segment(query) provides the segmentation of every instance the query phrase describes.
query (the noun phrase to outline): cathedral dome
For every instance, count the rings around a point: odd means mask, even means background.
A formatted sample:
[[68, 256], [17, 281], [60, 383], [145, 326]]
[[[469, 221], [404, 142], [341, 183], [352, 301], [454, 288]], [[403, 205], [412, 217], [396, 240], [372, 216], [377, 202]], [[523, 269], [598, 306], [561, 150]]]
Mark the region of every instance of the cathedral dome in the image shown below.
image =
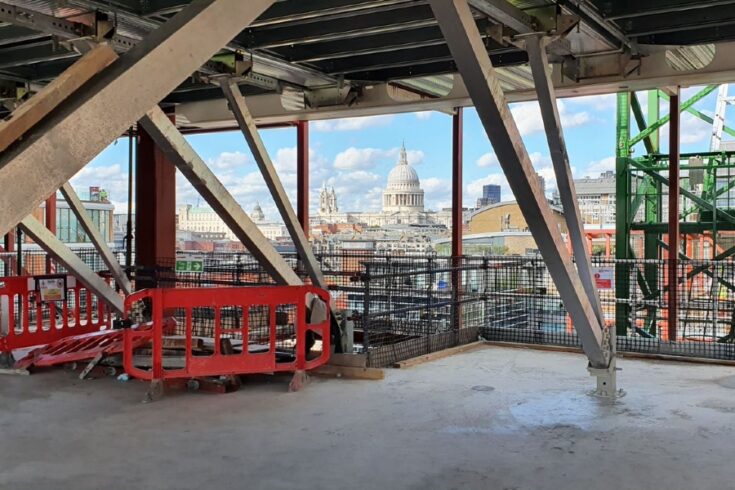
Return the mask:
[[405, 146], [402, 146], [399, 161], [395, 167], [389, 173], [387, 181], [387, 190], [420, 190], [420, 183], [418, 175], [414, 168], [408, 164]]
[[256, 222], [261, 222], [265, 220], [264, 212], [263, 212], [261, 207], [260, 206], [257, 202], [251, 214], [251, 219]]

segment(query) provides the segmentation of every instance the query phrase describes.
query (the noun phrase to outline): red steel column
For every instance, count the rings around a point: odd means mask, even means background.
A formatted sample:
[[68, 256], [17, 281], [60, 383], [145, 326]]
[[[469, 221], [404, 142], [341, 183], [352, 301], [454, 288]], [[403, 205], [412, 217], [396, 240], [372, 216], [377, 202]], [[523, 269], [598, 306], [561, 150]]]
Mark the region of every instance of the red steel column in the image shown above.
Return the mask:
[[[163, 267], [173, 268], [175, 264], [176, 232], [176, 191], [175, 168], [146, 132], [139, 125], [135, 179], [136, 186], [135, 199], [135, 263], [141, 276], [152, 277], [155, 269]], [[156, 287], [156, 282], [151, 279], [136, 280], [136, 289]], [[172, 122], [175, 117], [171, 115]]]
[[299, 121], [297, 124], [297, 217], [308, 239], [310, 233], [309, 226], [309, 125], [308, 121]]
[[[462, 165], [463, 161], [463, 108], [459, 106], [453, 116], [452, 133], [452, 251], [453, 263], [454, 267], [461, 267], [461, 262], [462, 251], [463, 201], [462, 191], [463, 187]], [[462, 275], [460, 270], [453, 270], [452, 275], [452, 289], [455, 302], [455, 328], [461, 328], [461, 307], [458, 301], [461, 300], [461, 283]]]
[[669, 290], [668, 305], [668, 339], [674, 342], [677, 338], [677, 324], [678, 314], [677, 307], [678, 299], [677, 295], [678, 277], [679, 229], [679, 174], [680, 152], [679, 146], [680, 140], [680, 119], [679, 90], [677, 86], [675, 94], [670, 97], [669, 166], [669, 194], [668, 259], [669, 281], [668, 286]]
[[[57, 226], [56, 216], [57, 212], [57, 196], [55, 191], [45, 202], [45, 227], [56, 236]], [[46, 273], [55, 273], [51, 259], [47, 254], [46, 263]]]

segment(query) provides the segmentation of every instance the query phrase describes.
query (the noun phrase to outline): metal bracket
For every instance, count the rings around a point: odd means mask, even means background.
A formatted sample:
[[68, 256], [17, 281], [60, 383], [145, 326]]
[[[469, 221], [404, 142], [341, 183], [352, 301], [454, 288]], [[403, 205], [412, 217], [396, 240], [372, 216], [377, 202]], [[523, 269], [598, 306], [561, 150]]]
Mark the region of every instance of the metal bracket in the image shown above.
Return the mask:
[[616, 366], [616, 359], [613, 358], [607, 368], [595, 368], [590, 365], [587, 369], [591, 376], [596, 377], [597, 383], [596, 389], [590, 393], [593, 396], [613, 400], [621, 397], [625, 395], [625, 391], [617, 389], [617, 383], [616, 374], [619, 369]]

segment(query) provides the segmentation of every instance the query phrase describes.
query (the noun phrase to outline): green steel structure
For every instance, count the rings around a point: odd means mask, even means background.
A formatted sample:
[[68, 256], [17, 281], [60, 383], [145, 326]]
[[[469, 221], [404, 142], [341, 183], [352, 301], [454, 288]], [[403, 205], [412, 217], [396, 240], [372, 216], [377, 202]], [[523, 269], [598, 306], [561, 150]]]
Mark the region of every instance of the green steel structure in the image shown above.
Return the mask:
[[[645, 113], [635, 92], [622, 92], [617, 95], [616, 198], [616, 224], [615, 253], [617, 264], [615, 290], [617, 301], [615, 314], [617, 335], [629, 335], [633, 329], [640, 336], [656, 338], [661, 336], [661, 312], [656, 311], [666, 294], [668, 278], [660, 274], [661, 260], [668, 257], [668, 205], [670, 157], [660, 149], [659, 133], [669, 122], [669, 113], [661, 117], [659, 110], [661, 102], [669, 100], [669, 96], [662, 90], [652, 90], [647, 92], [647, 109]], [[679, 169], [679, 259], [687, 261], [681, 268], [678, 284], [680, 293], [690, 286], [697, 276], [703, 274], [715, 279], [711, 283], [735, 292], [732, 278], [714, 276], [711, 268], [693, 265], [692, 261], [706, 259], [723, 260], [735, 255], [735, 202], [735, 151], [705, 151], [697, 153], [682, 154], [677, 164]], [[709, 84], [679, 105], [680, 113], [688, 112], [706, 123], [713, 124], [714, 118], [692, 107], [719, 88]], [[638, 307], [629, 300], [634, 289], [640, 293], [643, 313], [633, 311]], [[645, 155], [634, 157], [634, 147], [645, 147]], [[724, 126], [721, 132], [735, 137], [735, 129]], [[632, 122], [637, 127], [637, 134], [632, 135]]]

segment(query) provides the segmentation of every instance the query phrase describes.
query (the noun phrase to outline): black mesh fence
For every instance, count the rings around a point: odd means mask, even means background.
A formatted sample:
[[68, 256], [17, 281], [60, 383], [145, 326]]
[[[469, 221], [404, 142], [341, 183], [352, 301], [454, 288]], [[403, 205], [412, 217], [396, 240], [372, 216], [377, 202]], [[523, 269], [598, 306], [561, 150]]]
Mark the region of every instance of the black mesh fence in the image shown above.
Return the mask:
[[[540, 257], [514, 256], [471, 256], [455, 258], [426, 255], [399, 255], [343, 252], [316, 255], [336, 306], [354, 320], [354, 351], [367, 354], [371, 366], [381, 366], [482, 338], [489, 340], [579, 347], [579, 339], [544, 262]], [[675, 319], [669, 308], [670, 299], [668, 262], [664, 260], [619, 260], [594, 257], [593, 262], [596, 284], [607, 327], [617, 330], [617, 350], [624, 351], [735, 360], [735, 261], [681, 260], [677, 269], [677, 298]], [[133, 268], [130, 272], [138, 284], [156, 284], [160, 287], [262, 286], [276, 284], [270, 276], [250, 254], [241, 252], [194, 253], [178, 252], [177, 257], [151, 269]], [[22, 260], [24, 273], [41, 274], [45, 272], [46, 257], [43, 252], [25, 251]], [[104, 272], [106, 267], [93, 250], [85, 249], [77, 252], [93, 270]], [[14, 276], [17, 264], [16, 254], [0, 254], [0, 273]], [[303, 280], [310, 282], [305, 267], [296, 254], [284, 254], [285, 259]], [[201, 317], [202, 334], [206, 334], [207, 320], [205, 313]], [[117, 251], [120, 261], [124, 262], [124, 252]], [[281, 314], [286, 330], [290, 323]], [[56, 270], [65, 272], [57, 263]]]

